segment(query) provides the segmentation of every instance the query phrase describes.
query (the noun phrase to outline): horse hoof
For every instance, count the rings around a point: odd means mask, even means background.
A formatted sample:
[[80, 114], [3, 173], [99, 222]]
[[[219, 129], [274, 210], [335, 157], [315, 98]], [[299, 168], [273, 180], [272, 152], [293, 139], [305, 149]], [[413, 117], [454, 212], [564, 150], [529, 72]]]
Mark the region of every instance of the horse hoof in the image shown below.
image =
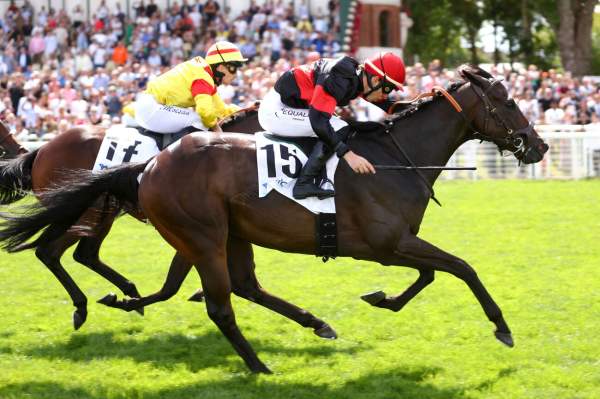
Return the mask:
[[204, 302], [205, 297], [204, 292], [200, 289], [194, 293], [188, 300], [188, 301], [197, 302]]
[[103, 305], [111, 307], [117, 302], [117, 295], [113, 293], [109, 293], [111, 294], [108, 294], [104, 297], [98, 300], [97, 303], [103, 304]]
[[322, 338], [329, 339], [337, 339], [337, 333], [327, 324], [326, 323], [323, 327], [314, 330], [314, 333], [318, 336]]
[[386, 297], [385, 293], [382, 291], [375, 291], [361, 296], [361, 299], [373, 306], [376, 305], [385, 299]]
[[254, 374], [255, 373], [272, 374], [272, 371], [265, 365], [261, 363], [257, 366], [255, 366], [251, 368], [251, 370]]
[[144, 316], [144, 308], [142, 307], [140, 308], [134, 309], [136, 312], [142, 316]]
[[507, 346], [511, 348], [514, 347], [514, 342], [511, 333], [504, 333], [496, 331], [495, 334], [496, 338], [501, 342]]
[[87, 316], [87, 311], [84, 309], [78, 309], [74, 311], [73, 316], [73, 321], [74, 329], [77, 330], [85, 323]]

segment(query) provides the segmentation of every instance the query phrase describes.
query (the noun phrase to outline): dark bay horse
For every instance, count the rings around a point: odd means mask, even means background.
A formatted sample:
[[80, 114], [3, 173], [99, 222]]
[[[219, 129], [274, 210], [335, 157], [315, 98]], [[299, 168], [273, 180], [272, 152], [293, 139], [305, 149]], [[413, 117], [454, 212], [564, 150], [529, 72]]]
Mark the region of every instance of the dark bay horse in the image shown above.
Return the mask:
[[[125, 203], [138, 206], [167, 241], [184, 257], [194, 264], [200, 275], [206, 297], [208, 314], [253, 372], [269, 372], [238, 329], [230, 300], [231, 291], [254, 301], [261, 289], [254, 273], [252, 243], [286, 252], [316, 254], [314, 215], [294, 202], [272, 193], [265, 198], [258, 199], [255, 144], [252, 137], [237, 134], [189, 135], [148, 163], [126, 165], [96, 174], [81, 172], [62, 188], [43, 194], [46, 207], [35, 203], [25, 215], [1, 214], [5, 221], [0, 230], [0, 240], [6, 250], [15, 251], [33, 248], [62, 235], [75, 224], [92, 204], [107, 193]], [[373, 306], [398, 311], [434, 279], [434, 271], [445, 271], [463, 280], [475, 295], [487, 317], [495, 326], [495, 337], [508, 346], [513, 346], [512, 335], [500, 309], [486, 289], [473, 268], [466, 262], [417, 237], [422, 219], [432, 193], [430, 189], [439, 175], [440, 171], [380, 172], [374, 175], [357, 175], [342, 161], [336, 172], [336, 203], [338, 218], [339, 255], [378, 262], [383, 265], [408, 266], [420, 271], [417, 280], [400, 295], [388, 296], [381, 292], [366, 295], [362, 298]], [[453, 86], [449, 91], [462, 110], [459, 114], [445, 101], [438, 98], [425, 104], [416, 111], [395, 117], [387, 130], [353, 137], [348, 143], [352, 150], [377, 164], [406, 164], [409, 157], [416, 165], [444, 165], [459, 146], [470, 138], [491, 141], [500, 149], [512, 152], [516, 158], [525, 163], [539, 162], [548, 148], [523, 115], [502, 85], [486, 72], [475, 67], [463, 66], [458, 71], [465, 81]], [[43, 229], [42, 234], [32, 241], [27, 241]], [[141, 172], [142, 176], [139, 186], [136, 179]]]
[[[92, 169], [105, 133], [105, 128], [98, 126], [83, 126], [73, 128], [55, 138], [36, 150], [29, 152], [17, 142], [4, 124], [0, 122], [0, 149], [8, 159], [0, 160], [0, 204], [10, 204], [22, 198], [30, 191], [38, 194], [50, 188], [62, 185], [66, 170]], [[74, 306], [73, 321], [76, 331], [85, 322], [87, 315], [87, 298], [61, 264], [60, 260], [66, 250], [78, 242], [74, 255], [75, 260], [107, 279], [116, 286], [126, 295], [133, 297], [140, 297], [136, 285], [100, 260], [99, 255], [100, 247], [119, 212], [118, 208], [100, 206], [89, 213], [101, 213], [101, 222], [94, 228], [94, 232], [84, 237], [69, 233], [64, 234], [61, 238], [41, 245], [36, 250], [36, 256], [57, 278], [71, 297]], [[223, 123], [222, 127], [224, 131], [251, 133], [261, 130], [256, 111], [247, 111]], [[173, 258], [172, 267], [174, 271], [191, 268], [191, 264], [178, 255]]]

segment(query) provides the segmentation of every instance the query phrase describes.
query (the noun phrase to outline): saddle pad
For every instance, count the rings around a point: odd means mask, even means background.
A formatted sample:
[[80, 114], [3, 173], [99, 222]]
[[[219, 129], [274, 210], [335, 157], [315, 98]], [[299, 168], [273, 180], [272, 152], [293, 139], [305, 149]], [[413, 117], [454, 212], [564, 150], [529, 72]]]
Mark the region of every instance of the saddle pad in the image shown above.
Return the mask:
[[149, 137], [140, 134], [137, 129], [124, 126], [125, 125], [115, 125], [107, 130], [96, 159], [93, 169], [95, 171], [102, 170], [125, 163], [134, 162], [144, 162], [160, 152], [155, 140]]
[[[315, 214], [322, 213], [335, 213], [335, 199], [331, 198], [320, 200], [315, 196], [300, 200], [293, 199], [292, 190], [303, 166], [309, 157], [294, 143], [282, 141], [286, 138], [279, 137], [275, 140], [270, 139], [268, 133], [264, 132], [255, 133], [257, 161], [259, 198], [265, 197], [271, 190], [275, 190], [286, 197], [296, 202]], [[335, 154], [326, 162], [327, 178], [333, 183], [335, 172], [339, 159]], [[322, 187], [328, 189], [334, 189], [330, 183], [325, 183]]]

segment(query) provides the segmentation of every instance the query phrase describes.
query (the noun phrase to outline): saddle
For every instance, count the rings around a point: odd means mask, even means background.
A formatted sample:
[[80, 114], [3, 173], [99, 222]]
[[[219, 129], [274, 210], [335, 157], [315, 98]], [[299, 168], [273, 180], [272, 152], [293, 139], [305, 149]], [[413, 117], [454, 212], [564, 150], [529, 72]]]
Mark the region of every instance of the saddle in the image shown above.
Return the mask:
[[156, 142], [158, 147], [160, 151], [167, 147], [174, 142], [191, 133], [197, 132], [199, 130], [192, 126], [188, 126], [175, 133], [167, 133], [169, 134], [158, 133], [144, 128], [140, 126], [135, 126], [139, 133], [145, 136], [152, 138]]

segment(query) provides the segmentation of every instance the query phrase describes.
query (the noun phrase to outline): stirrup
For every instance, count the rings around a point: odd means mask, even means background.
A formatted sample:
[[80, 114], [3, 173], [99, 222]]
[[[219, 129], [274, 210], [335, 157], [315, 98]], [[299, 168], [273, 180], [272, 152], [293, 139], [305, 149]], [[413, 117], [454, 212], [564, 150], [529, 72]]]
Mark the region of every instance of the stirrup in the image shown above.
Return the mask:
[[305, 184], [296, 184], [292, 192], [294, 199], [305, 199], [311, 197], [316, 197], [320, 200], [333, 197], [335, 196], [335, 190], [324, 189], [314, 184], [310, 183]]

